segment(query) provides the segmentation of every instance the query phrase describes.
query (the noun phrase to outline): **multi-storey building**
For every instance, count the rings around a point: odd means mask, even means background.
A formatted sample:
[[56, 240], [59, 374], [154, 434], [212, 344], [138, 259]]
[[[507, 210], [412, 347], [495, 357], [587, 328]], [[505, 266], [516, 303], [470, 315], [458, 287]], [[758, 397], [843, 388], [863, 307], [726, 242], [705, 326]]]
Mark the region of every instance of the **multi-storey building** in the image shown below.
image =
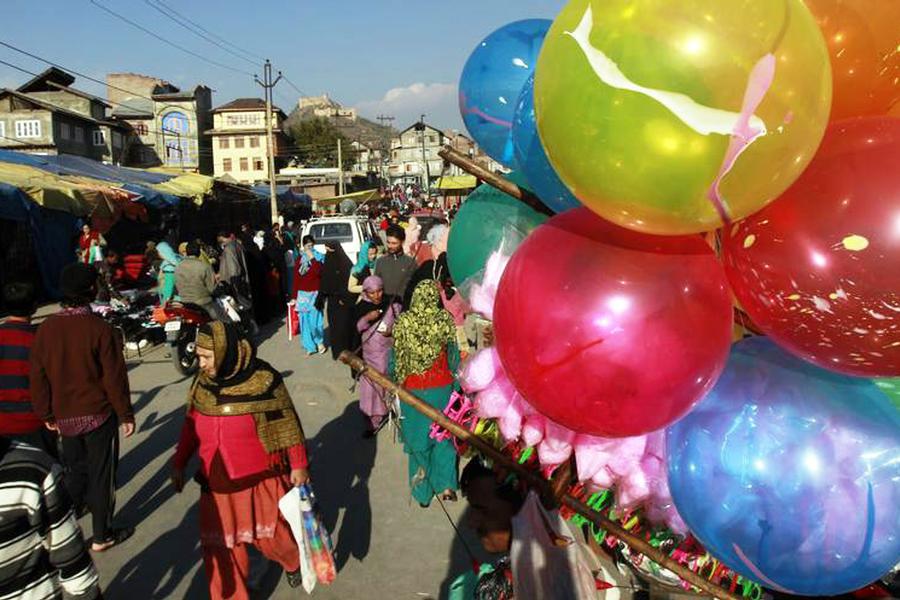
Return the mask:
[[390, 162], [388, 171], [391, 182], [404, 184], [413, 183], [418, 183], [424, 187], [429, 187], [438, 178], [442, 175], [444, 168], [444, 161], [438, 154], [445, 141], [445, 133], [427, 124], [418, 122], [405, 129], [395, 138], [391, 142]]
[[[206, 132], [213, 140], [214, 175], [218, 177], [226, 175], [241, 183], [250, 183], [268, 181], [268, 146], [265, 101], [258, 98], [240, 98], [212, 110], [214, 128]], [[288, 148], [287, 137], [283, 130], [283, 122], [287, 117], [281, 109], [273, 106], [272, 119], [276, 168], [284, 164], [283, 158]]]

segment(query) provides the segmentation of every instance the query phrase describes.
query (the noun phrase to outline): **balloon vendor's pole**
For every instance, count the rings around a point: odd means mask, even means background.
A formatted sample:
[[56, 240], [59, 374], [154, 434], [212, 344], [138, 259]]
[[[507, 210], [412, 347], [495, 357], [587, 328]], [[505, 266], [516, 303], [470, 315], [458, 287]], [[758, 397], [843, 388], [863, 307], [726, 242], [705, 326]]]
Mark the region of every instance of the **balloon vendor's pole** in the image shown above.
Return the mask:
[[524, 203], [536, 211], [549, 216], [554, 214], [550, 209], [546, 207], [536, 195], [505, 178], [492, 172], [478, 164], [464, 154], [448, 145], [442, 148], [438, 153], [440, 157], [495, 188]]
[[[526, 484], [540, 493], [545, 499], [554, 497], [551, 482], [525, 467], [464, 427], [450, 419], [440, 411], [421, 400], [351, 352], [345, 350], [338, 358], [357, 372], [388, 392], [397, 395], [400, 399], [459, 439], [471, 445], [497, 465], [517, 473]], [[609, 533], [658, 564], [674, 573], [680, 578], [713, 597], [725, 600], [743, 600], [739, 596], [709, 581], [676, 561], [644, 539], [630, 532], [617, 523], [595, 511], [583, 502], [565, 492], [556, 496], [557, 501]]]

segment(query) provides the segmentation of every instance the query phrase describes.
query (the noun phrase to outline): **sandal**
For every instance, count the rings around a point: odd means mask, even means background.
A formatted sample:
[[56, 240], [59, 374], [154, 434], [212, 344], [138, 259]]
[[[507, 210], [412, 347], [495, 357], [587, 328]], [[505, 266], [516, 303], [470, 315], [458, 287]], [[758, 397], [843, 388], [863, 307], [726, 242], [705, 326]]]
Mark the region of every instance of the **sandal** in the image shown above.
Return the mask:
[[91, 546], [91, 551], [101, 553], [106, 551], [120, 544], [128, 539], [134, 534], [135, 530], [132, 526], [127, 528], [113, 529], [109, 538], [103, 542], [92, 541]]

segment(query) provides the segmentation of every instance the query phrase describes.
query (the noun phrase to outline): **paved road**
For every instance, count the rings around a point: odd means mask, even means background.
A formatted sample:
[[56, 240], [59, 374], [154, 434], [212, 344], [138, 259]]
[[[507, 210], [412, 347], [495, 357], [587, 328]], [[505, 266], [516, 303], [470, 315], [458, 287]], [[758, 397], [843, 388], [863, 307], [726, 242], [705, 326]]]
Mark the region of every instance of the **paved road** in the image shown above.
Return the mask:
[[[316, 588], [312, 596], [324, 599], [383, 598], [412, 599], [443, 598], [448, 579], [470, 567], [470, 559], [437, 503], [425, 510], [410, 500], [405, 480], [407, 458], [385, 429], [376, 441], [361, 438], [363, 423], [349, 388], [349, 369], [325, 356], [306, 357], [297, 343], [288, 342], [283, 329], [275, 331], [274, 326], [264, 330], [260, 354], [284, 374], [309, 442], [312, 480], [335, 544], [339, 574], [333, 586]], [[175, 494], [168, 482], [168, 464], [179, 434], [189, 381], [178, 377], [163, 346], [129, 362], [133, 404], [138, 414], [136, 435], [123, 443], [119, 473], [118, 520], [138, 526], [135, 536], [125, 544], [95, 558], [108, 599], [182, 598], [208, 598], [200, 556], [197, 517], [198, 488], [191, 482], [182, 494]], [[304, 591], [288, 588], [280, 569], [260, 560], [253, 562], [254, 577], [260, 581], [254, 598], [281, 599], [305, 597]], [[465, 502], [447, 505], [454, 520], [461, 519]], [[479, 544], [462, 525], [465, 543], [476, 552]], [[81, 520], [86, 535], [90, 535], [89, 519]]]

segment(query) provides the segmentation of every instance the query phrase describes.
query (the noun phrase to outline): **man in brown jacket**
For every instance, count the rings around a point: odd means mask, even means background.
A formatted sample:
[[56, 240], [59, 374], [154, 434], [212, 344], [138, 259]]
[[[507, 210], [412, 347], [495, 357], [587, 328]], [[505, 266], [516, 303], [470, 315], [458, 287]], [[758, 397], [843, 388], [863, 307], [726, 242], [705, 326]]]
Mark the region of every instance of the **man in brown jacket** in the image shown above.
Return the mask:
[[133, 533], [133, 529], [114, 529], [111, 524], [115, 506], [115, 481], [119, 452], [118, 428], [126, 438], [133, 434], [135, 426], [126, 367], [119, 336], [111, 326], [90, 311], [90, 303], [96, 292], [97, 272], [93, 266], [76, 263], [65, 268], [61, 275], [60, 287], [63, 295], [62, 310], [45, 321], [38, 329], [31, 352], [30, 389], [35, 412], [51, 430], [58, 431], [62, 438], [63, 459], [67, 468], [66, 485], [77, 509], [86, 506], [92, 514], [93, 534], [92, 551], [101, 552], [125, 540]]

